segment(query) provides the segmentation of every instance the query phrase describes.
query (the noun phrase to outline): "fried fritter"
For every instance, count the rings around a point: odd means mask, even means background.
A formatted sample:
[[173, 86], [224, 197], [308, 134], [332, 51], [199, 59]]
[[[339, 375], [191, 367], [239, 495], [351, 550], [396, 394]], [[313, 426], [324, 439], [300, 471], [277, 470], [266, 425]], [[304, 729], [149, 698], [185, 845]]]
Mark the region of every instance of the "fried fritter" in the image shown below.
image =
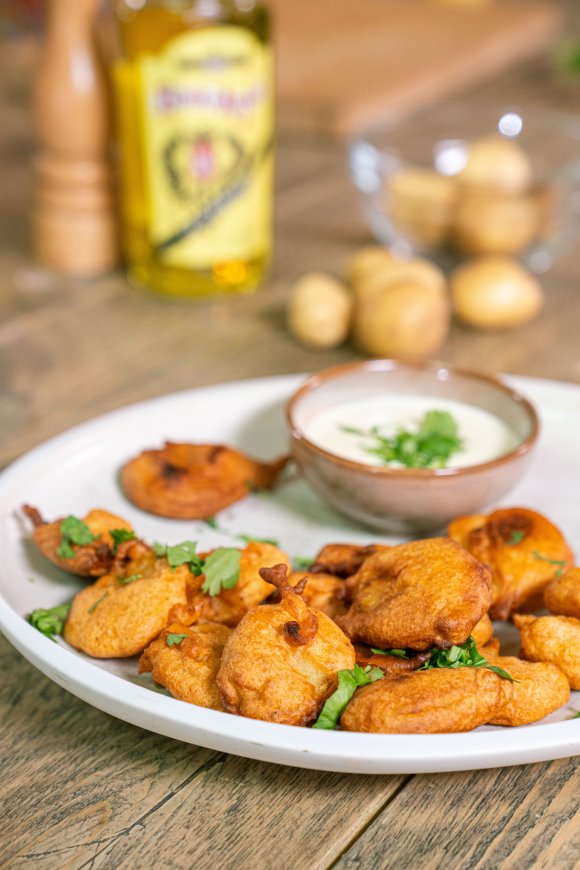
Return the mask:
[[557, 577], [544, 589], [544, 605], [554, 614], [573, 617], [580, 619], [580, 568], [574, 568]]
[[328, 696], [337, 688], [337, 671], [354, 668], [355, 656], [351, 643], [333, 621], [323, 613], [310, 608], [301, 597], [301, 584], [293, 588], [286, 579], [287, 569], [284, 564], [260, 571], [262, 577], [277, 588], [282, 596], [279, 604], [266, 604], [251, 611], [245, 616], [226, 643], [217, 679], [224, 707], [228, 712], [262, 720], [293, 725], [307, 725], [314, 721]]
[[324, 573], [343, 578], [347, 578], [358, 572], [365, 559], [379, 551], [389, 549], [386, 545], [373, 544], [365, 546], [346, 544], [328, 544], [321, 549], [309, 569], [309, 573]]
[[566, 676], [572, 689], [580, 691], [580, 620], [572, 617], [562, 616], [537, 616], [514, 614], [513, 621], [520, 631], [522, 650], [521, 654], [524, 659], [533, 662], [549, 662], [559, 666]]
[[181, 613], [180, 618], [187, 624], [194, 622], [216, 622], [233, 627], [237, 626], [244, 615], [267, 599], [273, 593], [273, 586], [261, 578], [260, 569], [281, 563], [290, 569], [290, 561], [287, 554], [270, 544], [252, 541], [241, 551], [240, 564], [240, 576], [236, 586], [231, 589], [222, 589], [217, 596], [212, 597], [200, 591], [191, 597], [189, 604], [191, 611], [189, 615]]
[[562, 534], [552, 523], [539, 513], [524, 508], [498, 509], [488, 516], [478, 515], [462, 517], [452, 522], [448, 529], [450, 537], [463, 546], [477, 559], [491, 569], [494, 589], [494, 600], [489, 613], [493, 619], [507, 620], [512, 613], [525, 607], [540, 604], [543, 591], [553, 578], [556, 572], [573, 566], [573, 555]]
[[478, 649], [488, 644], [492, 638], [494, 630], [493, 624], [488, 614], [485, 614], [474, 627], [471, 632], [471, 636], [474, 638]]
[[476, 625], [488, 610], [491, 602], [491, 584], [489, 571], [457, 544], [447, 538], [434, 538], [400, 545], [380, 551], [366, 559], [358, 573], [346, 581], [353, 602], [346, 616], [337, 618], [338, 623], [353, 642], [360, 642], [383, 649], [410, 649], [421, 651], [433, 647], [446, 648], [464, 643]]
[[302, 580], [307, 579], [302, 595], [304, 601], [311, 607], [324, 613], [332, 619], [345, 614], [347, 610], [345, 599], [346, 588], [344, 581], [332, 575], [320, 573], [314, 574], [307, 572], [292, 572], [288, 578], [289, 583], [294, 587]]
[[165, 559], [156, 559], [153, 565], [133, 577], [119, 577], [113, 574], [105, 575], [75, 596], [64, 630], [64, 639], [74, 647], [92, 656], [99, 658], [129, 657], [140, 653], [163, 630], [170, 620], [170, 612], [176, 605], [185, 606], [192, 587], [199, 586], [200, 578], [194, 578], [186, 565], [171, 569]]
[[411, 672], [421, 667], [431, 656], [431, 652], [427, 651], [410, 655], [404, 657], [396, 655], [385, 655], [373, 652], [370, 647], [360, 644], [355, 644], [356, 664], [363, 668], [368, 666], [381, 668], [387, 677], [394, 676], [402, 673]]
[[344, 730], [362, 732], [389, 733], [451, 733], [469, 731], [489, 722], [505, 702], [500, 677], [488, 669], [466, 667], [455, 669], [431, 669], [379, 680], [357, 691], [342, 716], [340, 723]]
[[488, 640], [486, 644], [478, 648], [478, 652], [484, 657], [488, 659], [492, 656], [500, 654], [500, 642], [498, 638], [494, 636]]
[[160, 449], [143, 451], [140, 455], [127, 462], [121, 470], [121, 483], [129, 499], [136, 505], [145, 511], [172, 518], [203, 519], [211, 516], [244, 497], [253, 489], [271, 489], [288, 461], [288, 456], [270, 463], [261, 463], [232, 448], [221, 445], [177, 443], [168, 442]]
[[491, 664], [502, 668], [513, 678], [514, 684], [502, 679], [502, 690], [506, 698], [505, 703], [488, 724], [506, 726], [519, 726], [538, 721], [568, 702], [570, 695], [570, 689], [568, 681], [562, 670], [554, 664], [546, 663], [531, 663], [515, 657], [494, 655], [488, 652], [487, 658]]
[[165, 688], [176, 698], [200, 706], [223, 711], [216, 680], [224, 646], [232, 630], [223, 625], [212, 623], [206, 623], [189, 627], [176, 623], [172, 623], [164, 629], [160, 636], [149, 645], [142, 654], [139, 665], [139, 673], [151, 672], [154, 681]]
[[58, 552], [63, 542], [61, 526], [65, 520], [64, 516], [52, 522], [46, 522], [38, 510], [32, 506], [24, 505], [22, 511], [32, 523], [34, 528], [32, 535], [35, 544], [45, 557], [60, 568], [72, 574], [84, 577], [101, 577], [110, 571], [114, 561], [113, 540], [110, 534], [112, 530], [134, 531], [131, 523], [105, 510], [97, 509], [92, 510], [81, 520], [95, 537], [94, 541], [83, 545], [69, 544], [74, 556], [70, 558], [62, 558]]

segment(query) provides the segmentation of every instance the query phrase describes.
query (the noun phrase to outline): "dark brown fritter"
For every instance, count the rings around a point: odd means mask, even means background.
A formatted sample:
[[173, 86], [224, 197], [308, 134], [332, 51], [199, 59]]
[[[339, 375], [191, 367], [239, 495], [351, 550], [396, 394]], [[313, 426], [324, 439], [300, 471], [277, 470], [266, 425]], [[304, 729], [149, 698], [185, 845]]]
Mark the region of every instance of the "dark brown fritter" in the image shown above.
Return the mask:
[[491, 570], [494, 590], [494, 599], [490, 611], [491, 618], [505, 620], [516, 610], [541, 608], [543, 591], [558, 572], [573, 566], [573, 555], [560, 530], [541, 514], [524, 508], [494, 510], [489, 516], [475, 515], [458, 518], [449, 527], [449, 536], [464, 547]]
[[108, 573], [112, 568], [115, 558], [113, 547], [113, 540], [110, 534], [112, 530], [122, 529], [128, 531], [133, 531], [131, 524], [122, 518], [104, 510], [98, 509], [91, 510], [82, 520], [96, 538], [93, 542], [83, 545], [72, 544], [71, 548], [74, 552], [74, 557], [65, 559], [60, 557], [58, 551], [62, 543], [61, 525], [65, 517], [47, 523], [37, 509], [29, 505], [24, 505], [21, 510], [33, 524], [32, 538], [42, 554], [61, 569], [75, 575], [85, 577], [99, 577]]
[[162, 449], [146, 450], [126, 463], [121, 471], [121, 483], [129, 499], [143, 510], [166, 517], [190, 519], [203, 519], [211, 516], [243, 498], [253, 489], [271, 489], [289, 460], [287, 456], [268, 464], [259, 462], [230, 447], [222, 445], [177, 443], [167, 442]]

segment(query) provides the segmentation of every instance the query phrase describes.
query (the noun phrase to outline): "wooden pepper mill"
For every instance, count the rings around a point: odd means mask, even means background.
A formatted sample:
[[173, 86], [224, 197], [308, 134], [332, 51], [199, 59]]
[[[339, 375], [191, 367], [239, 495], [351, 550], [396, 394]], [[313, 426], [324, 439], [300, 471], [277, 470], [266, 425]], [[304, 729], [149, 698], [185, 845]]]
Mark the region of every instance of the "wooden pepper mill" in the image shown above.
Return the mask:
[[37, 191], [33, 221], [35, 245], [38, 258], [46, 266], [61, 272], [82, 277], [90, 277], [111, 269], [117, 264], [119, 256], [119, 231], [112, 187], [112, 173], [109, 159], [110, 137], [110, 108], [105, 74], [98, 55], [95, 38], [95, 23], [100, 0], [48, 0], [45, 39], [35, 87], [35, 114], [40, 148], [35, 160]]

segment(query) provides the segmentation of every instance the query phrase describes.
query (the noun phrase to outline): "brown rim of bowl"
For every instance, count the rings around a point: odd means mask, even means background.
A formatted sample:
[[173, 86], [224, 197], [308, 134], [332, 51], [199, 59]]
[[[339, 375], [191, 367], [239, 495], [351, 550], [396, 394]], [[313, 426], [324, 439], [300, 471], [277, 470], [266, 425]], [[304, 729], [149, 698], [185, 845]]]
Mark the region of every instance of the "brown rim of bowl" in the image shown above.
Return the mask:
[[[292, 396], [286, 406], [286, 418], [292, 437], [303, 442], [316, 453], [323, 457], [350, 469], [360, 471], [373, 476], [394, 477], [411, 477], [416, 478], [465, 476], [503, 465], [515, 458], [529, 452], [538, 438], [540, 427], [539, 418], [532, 404], [522, 394], [500, 381], [497, 377], [436, 362], [423, 362], [403, 361], [395, 359], [357, 361], [334, 366], [309, 376], [306, 381]], [[403, 469], [368, 465], [344, 458], [322, 448], [310, 441], [294, 423], [293, 414], [297, 402], [305, 395], [327, 381], [359, 369], [371, 371], [393, 371], [404, 368], [428, 370], [434, 373], [444, 370], [453, 375], [458, 375], [487, 383], [505, 394], [524, 409], [531, 420], [532, 428], [528, 437], [512, 450], [495, 459], [465, 467], [434, 469]]]

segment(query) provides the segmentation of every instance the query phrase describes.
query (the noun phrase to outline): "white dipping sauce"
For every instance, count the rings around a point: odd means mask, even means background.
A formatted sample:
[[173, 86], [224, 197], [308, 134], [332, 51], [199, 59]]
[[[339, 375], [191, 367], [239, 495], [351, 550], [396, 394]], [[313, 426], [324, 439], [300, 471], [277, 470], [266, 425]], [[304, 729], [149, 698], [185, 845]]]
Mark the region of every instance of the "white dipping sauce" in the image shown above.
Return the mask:
[[[446, 411], [452, 415], [458, 426], [458, 436], [463, 440], [463, 448], [450, 457], [447, 467], [465, 467], [492, 460], [513, 450], [520, 440], [512, 429], [495, 415], [476, 407], [461, 402], [434, 397], [433, 396], [377, 396], [348, 402], [321, 411], [313, 415], [303, 426], [304, 433], [309, 440], [321, 448], [338, 456], [361, 463], [385, 467], [379, 456], [368, 453], [365, 448], [376, 446], [375, 438], [343, 432], [341, 427], [348, 426], [367, 431], [374, 426], [379, 427], [382, 436], [391, 437], [400, 429], [416, 432], [424, 415], [429, 411]], [[396, 463], [389, 463], [389, 467], [396, 467]]]

